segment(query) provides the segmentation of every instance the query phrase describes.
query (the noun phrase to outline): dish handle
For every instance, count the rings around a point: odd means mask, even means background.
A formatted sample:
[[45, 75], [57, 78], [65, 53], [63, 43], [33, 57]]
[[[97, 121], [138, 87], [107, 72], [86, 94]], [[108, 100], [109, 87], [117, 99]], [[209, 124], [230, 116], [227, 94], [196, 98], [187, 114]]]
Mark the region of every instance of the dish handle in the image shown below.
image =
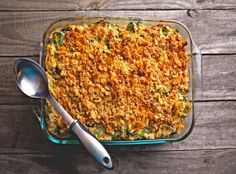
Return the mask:
[[41, 116], [41, 102], [40, 104], [41, 100], [40, 102], [41, 99], [31, 99], [31, 107], [34, 114], [40, 123], [41, 123], [41, 119], [42, 121]]
[[[31, 102], [31, 108], [38, 121], [41, 123], [42, 118], [41, 117], [42, 112], [41, 111], [42, 101], [43, 103], [42, 99], [33, 99], [32, 97]], [[33, 52], [33, 59], [34, 59], [39, 63], [41, 64], [43, 49], [43, 47], [42, 42], [39, 42], [35, 47], [34, 51]]]
[[194, 95], [193, 99], [195, 107], [194, 112], [195, 112], [194, 115], [196, 115], [195, 121], [197, 119], [202, 112], [203, 108], [202, 106], [202, 102], [201, 102], [203, 98], [203, 84], [202, 61], [202, 57], [200, 48], [198, 47], [194, 41], [193, 42], [193, 71], [194, 75], [193, 84]]

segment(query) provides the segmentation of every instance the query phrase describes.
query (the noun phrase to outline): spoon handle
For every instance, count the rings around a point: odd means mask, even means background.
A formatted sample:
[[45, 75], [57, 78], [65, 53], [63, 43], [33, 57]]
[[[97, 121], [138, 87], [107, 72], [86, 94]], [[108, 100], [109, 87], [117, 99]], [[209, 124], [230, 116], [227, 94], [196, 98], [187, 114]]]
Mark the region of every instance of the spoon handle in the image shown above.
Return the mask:
[[110, 156], [106, 150], [103, 146], [79, 121], [73, 119], [69, 114], [55, 99], [52, 95], [49, 95], [47, 98], [48, 100], [54, 107], [57, 111], [70, 126], [71, 130], [75, 133], [80, 141], [85, 147], [90, 154], [91, 155], [92, 155], [95, 160], [104, 167], [108, 169], [112, 169], [113, 167], [113, 165]]
[[74, 120], [64, 108], [57, 102], [53, 96], [49, 94], [47, 98], [49, 102], [53, 105], [56, 110], [62, 117], [67, 124], [70, 125], [72, 124]]
[[81, 123], [76, 120], [72, 123], [71, 127], [72, 131], [76, 134], [79, 139], [86, 148], [90, 154], [94, 157], [97, 162], [106, 168], [111, 169], [113, 168], [113, 165], [110, 157], [108, 153], [101, 143], [84, 127]]

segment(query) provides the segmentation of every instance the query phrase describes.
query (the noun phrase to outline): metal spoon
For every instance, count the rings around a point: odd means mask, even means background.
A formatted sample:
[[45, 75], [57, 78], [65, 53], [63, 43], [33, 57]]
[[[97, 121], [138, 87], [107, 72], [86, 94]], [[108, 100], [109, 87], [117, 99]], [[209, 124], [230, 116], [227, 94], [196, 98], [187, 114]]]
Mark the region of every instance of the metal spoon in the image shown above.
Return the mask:
[[18, 59], [15, 63], [14, 69], [15, 79], [18, 86], [27, 96], [34, 98], [45, 98], [54, 106], [57, 111], [63, 118], [68, 124], [72, 130], [88, 151], [94, 158], [97, 162], [103, 166], [108, 169], [112, 169], [113, 165], [110, 157], [108, 153], [101, 143], [77, 120], [73, 119], [63, 107], [56, 101], [54, 97], [50, 94], [48, 86], [48, 81], [45, 72], [41, 66], [35, 62], [29, 59]]

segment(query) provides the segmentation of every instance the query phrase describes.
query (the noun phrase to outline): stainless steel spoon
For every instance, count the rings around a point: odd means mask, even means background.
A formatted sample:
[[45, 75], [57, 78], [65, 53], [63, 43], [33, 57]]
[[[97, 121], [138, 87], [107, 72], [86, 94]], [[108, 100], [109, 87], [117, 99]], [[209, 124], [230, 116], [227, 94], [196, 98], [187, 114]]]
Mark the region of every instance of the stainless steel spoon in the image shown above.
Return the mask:
[[19, 59], [15, 61], [14, 71], [16, 82], [19, 88], [28, 96], [34, 98], [45, 98], [54, 106], [57, 111], [70, 126], [71, 130], [76, 134], [78, 138], [88, 151], [94, 158], [97, 162], [103, 166], [108, 169], [112, 169], [113, 167], [112, 161], [108, 153], [101, 143], [77, 120], [73, 119], [63, 107], [56, 101], [54, 97], [50, 94], [48, 86], [48, 81], [45, 72], [41, 66], [35, 62], [29, 59]]

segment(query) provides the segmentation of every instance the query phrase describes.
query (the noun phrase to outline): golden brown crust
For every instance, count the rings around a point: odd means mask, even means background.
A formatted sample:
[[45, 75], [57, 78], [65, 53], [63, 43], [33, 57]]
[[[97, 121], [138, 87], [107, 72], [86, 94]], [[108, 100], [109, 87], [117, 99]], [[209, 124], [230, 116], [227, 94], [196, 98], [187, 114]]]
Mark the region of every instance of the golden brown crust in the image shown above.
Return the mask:
[[[117, 25], [103, 21], [94, 24], [74, 25], [69, 25], [54, 31], [51, 35], [51, 42], [47, 46], [46, 68], [50, 86], [50, 91], [57, 100], [74, 118], [78, 119], [94, 134], [101, 140], [122, 139], [128, 140], [139, 139], [152, 139], [170, 135], [175, 132], [181, 133], [184, 127], [184, 120], [191, 108], [190, 103], [187, 98], [189, 78], [189, 59], [185, 50], [186, 41], [175, 29], [165, 25], [146, 26], [140, 23], [131, 23], [127, 25]], [[47, 104], [48, 117], [47, 121], [49, 131], [54, 134], [64, 134], [67, 127], [53, 109], [51, 105]], [[59, 128], [59, 133], [55, 131]]]

